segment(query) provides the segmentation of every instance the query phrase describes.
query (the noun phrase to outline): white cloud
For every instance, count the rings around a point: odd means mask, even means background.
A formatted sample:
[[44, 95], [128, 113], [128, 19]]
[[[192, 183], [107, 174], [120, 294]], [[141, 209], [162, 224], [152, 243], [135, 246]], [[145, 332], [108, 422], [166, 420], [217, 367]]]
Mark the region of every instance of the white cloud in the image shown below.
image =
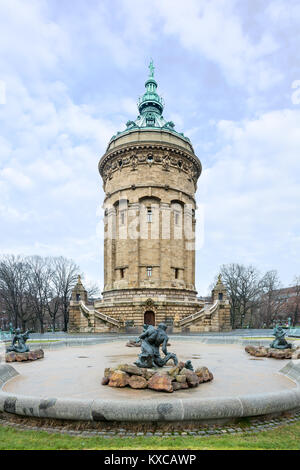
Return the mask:
[[32, 186], [32, 182], [30, 178], [20, 171], [15, 168], [13, 168], [7, 167], [0, 171], [0, 177], [1, 177], [12, 184], [13, 186], [24, 190], [24, 189], [31, 188]]
[[272, 266], [282, 271], [286, 280], [288, 272], [296, 272], [299, 267], [295, 254], [299, 248], [299, 240], [296, 234], [300, 233], [300, 216], [299, 212], [300, 190], [300, 162], [299, 158], [300, 136], [298, 131], [300, 124], [300, 110], [284, 110], [266, 113], [255, 119], [242, 122], [228, 122], [220, 121], [217, 126], [220, 138], [223, 142], [223, 147], [213, 158], [212, 166], [204, 170], [198, 185], [198, 200], [205, 204], [205, 244], [202, 251], [208, 250], [215, 263], [214, 250], [218, 255], [220, 264], [237, 260], [246, 263], [255, 262], [262, 270]]
[[267, 59], [272, 54], [278, 49], [277, 41], [272, 34], [263, 30], [260, 35], [259, 40], [253, 41], [243, 29], [241, 18], [235, 11], [236, 1], [214, 0], [208, 2], [204, 0], [188, 0], [183, 3], [166, 0], [164, 2], [156, 1], [157, 11], [164, 17], [164, 33], [171, 35], [176, 35], [183, 46], [191, 52], [196, 50], [202, 54], [208, 59], [218, 64], [229, 81], [250, 88], [265, 89], [282, 79], [281, 71], [275, 69]]

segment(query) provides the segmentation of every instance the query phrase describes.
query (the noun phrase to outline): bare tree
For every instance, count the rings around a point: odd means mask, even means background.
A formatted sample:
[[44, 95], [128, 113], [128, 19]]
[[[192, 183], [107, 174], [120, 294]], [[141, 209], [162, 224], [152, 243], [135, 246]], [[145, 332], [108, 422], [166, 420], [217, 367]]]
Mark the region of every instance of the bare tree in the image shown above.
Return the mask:
[[268, 328], [272, 326], [277, 319], [279, 319], [283, 312], [282, 304], [278, 295], [278, 292], [281, 287], [281, 283], [278, 274], [276, 270], [271, 270], [266, 273], [263, 277], [260, 282], [260, 286], [262, 290], [262, 293], [258, 310], [258, 314], [260, 319], [264, 324]]
[[45, 258], [38, 256], [33, 256], [31, 257], [27, 257], [27, 261], [29, 266], [29, 277], [28, 279], [32, 310], [39, 323], [41, 333], [44, 333], [45, 327], [46, 314], [49, 312], [48, 307], [49, 302], [52, 296], [51, 283], [51, 279], [53, 275], [53, 270], [49, 258]]
[[0, 261], [0, 294], [2, 299], [2, 303], [4, 304], [10, 320], [13, 324], [15, 328], [20, 327], [25, 330], [28, 322], [32, 319], [32, 314], [30, 300], [28, 280], [29, 268], [27, 261], [20, 256], [8, 255], [3, 255]]
[[72, 260], [62, 257], [58, 257], [54, 259], [54, 281], [56, 295], [60, 298], [60, 308], [62, 313], [64, 325], [64, 331], [67, 331], [69, 318], [69, 304], [72, 290], [76, 283], [80, 270], [79, 266]]
[[87, 295], [88, 299], [92, 299], [91, 300], [99, 297], [101, 292], [99, 286], [95, 283], [89, 283], [86, 285]]
[[244, 327], [246, 319], [249, 325], [252, 326], [253, 320], [253, 315], [261, 290], [259, 284], [259, 273], [253, 265], [247, 266], [235, 263], [226, 265], [222, 265], [220, 270], [223, 282], [226, 287], [231, 303], [231, 322], [232, 328]]
[[[25, 330], [27, 326], [37, 328], [43, 333], [50, 322], [54, 332], [59, 319], [63, 319], [64, 330], [67, 331], [69, 315], [69, 304], [72, 290], [76, 283], [81, 268], [71, 260], [63, 257], [52, 257], [30, 256], [26, 257], [9, 255], [5, 255], [0, 258], [0, 302], [3, 309], [15, 327], [20, 327]], [[99, 296], [99, 288], [94, 284], [88, 287], [88, 294], [92, 297]]]
[[261, 292], [261, 287], [259, 277], [259, 271], [253, 266], [251, 265], [247, 267], [242, 266], [240, 270], [240, 281], [238, 291], [240, 302], [240, 309], [241, 327], [244, 327], [245, 319], [247, 319], [248, 326], [253, 326], [253, 318], [255, 310], [259, 304], [260, 300]]

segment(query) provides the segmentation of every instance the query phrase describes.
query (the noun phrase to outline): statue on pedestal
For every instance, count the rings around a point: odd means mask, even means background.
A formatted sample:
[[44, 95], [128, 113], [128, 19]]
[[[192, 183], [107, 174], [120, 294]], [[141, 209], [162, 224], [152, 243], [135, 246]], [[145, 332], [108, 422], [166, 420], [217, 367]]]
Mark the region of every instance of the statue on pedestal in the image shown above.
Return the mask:
[[274, 341], [270, 344], [270, 347], [276, 349], [288, 349], [292, 348], [292, 344], [287, 342], [285, 338], [286, 333], [282, 327], [283, 326], [277, 325], [276, 325], [273, 331], [273, 334], [275, 337]]
[[[160, 323], [157, 328], [151, 325], [144, 325], [144, 329], [143, 333], [138, 338], [142, 341], [141, 346], [141, 352], [139, 355], [138, 360], [134, 363], [139, 367], [146, 368], [161, 367], [165, 365], [171, 358], [176, 366], [178, 362], [177, 356], [173, 353], [168, 353], [167, 349], [168, 337], [166, 331], [167, 327], [165, 323]], [[166, 357], [161, 357], [159, 348], [162, 347], [162, 351]]]
[[11, 345], [7, 348], [6, 352], [15, 352], [20, 353], [29, 352], [29, 348], [26, 344], [26, 342], [29, 338], [29, 330], [22, 334], [20, 329], [18, 327], [15, 331], [12, 341]]

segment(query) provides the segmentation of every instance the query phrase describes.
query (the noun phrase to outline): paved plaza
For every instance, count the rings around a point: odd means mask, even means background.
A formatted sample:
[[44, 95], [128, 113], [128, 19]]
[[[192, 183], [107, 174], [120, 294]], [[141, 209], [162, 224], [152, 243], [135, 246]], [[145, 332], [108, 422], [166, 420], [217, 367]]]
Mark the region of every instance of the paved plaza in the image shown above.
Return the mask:
[[[133, 363], [138, 356], [139, 348], [129, 348], [125, 346], [126, 338], [115, 341], [88, 346], [60, 348], [56, 350], [45, 350], [45, 359], [29, 363], [14, 363], [14, 367], [20, 374], [5, 385], [3, 390], [6, 392], [39, 397], [44, 397], [98, 399], [136, 399], [147, 400], [155, 398], [170, 400], [170, 393], [159, 393], [148, 390], [118, 389], [100, 385], [105, 367], [113, 367], [121, 363]], [[231, 397], [280, 391], [292, 389], [297, 385], [278, 371], [289, 361], [266, 358], [253, 358], [246, 353], [243, 346], [238, 344], [205, 344], [200, 342], [198, 338], [180, 339], [171, 337], [169, 351], [176, 351], [178, 358], [184, 361], [191, 359], [195, 368], [205, 366], [214, 373], [214, 381], [201, 384], [198, 388], [178, 391], [173, 396], [185, 400], [196, 398]]]

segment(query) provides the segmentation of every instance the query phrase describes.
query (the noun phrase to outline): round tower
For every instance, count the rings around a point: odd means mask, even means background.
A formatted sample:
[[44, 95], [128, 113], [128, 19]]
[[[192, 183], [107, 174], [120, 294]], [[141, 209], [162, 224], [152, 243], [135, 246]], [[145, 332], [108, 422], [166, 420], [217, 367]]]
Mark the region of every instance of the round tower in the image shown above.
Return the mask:
[[199, 307], [195, 287], [195, 218], [197, 181], [201, 173], [201, 162], [195, 154], [190, 140], [181, 133], [177, 132], [173, 122], [165, 120], [163, 116], [164, 104], [162, 99], [157, 93], [157, 83], [154, 78], [154, 69], [152, 60], [149, 66], [149, 75], [145, 83], [146, 92], [138, 101], [139, 115], [135, 121], [128, 121], [125, 130], [116, 134], [111, 138], [106, 151], [99, 163], [99, 171], [103, 181], [103, 188], [105, 192], [104, 209], [105, 236], [104, 247], [104, 283], [102, 311], [106, 304], [106, 313], [140, 328], [144, 322], [156, 324], [163, 320], [172, 326], [174, 318], [182, 318], [195, 312]]

